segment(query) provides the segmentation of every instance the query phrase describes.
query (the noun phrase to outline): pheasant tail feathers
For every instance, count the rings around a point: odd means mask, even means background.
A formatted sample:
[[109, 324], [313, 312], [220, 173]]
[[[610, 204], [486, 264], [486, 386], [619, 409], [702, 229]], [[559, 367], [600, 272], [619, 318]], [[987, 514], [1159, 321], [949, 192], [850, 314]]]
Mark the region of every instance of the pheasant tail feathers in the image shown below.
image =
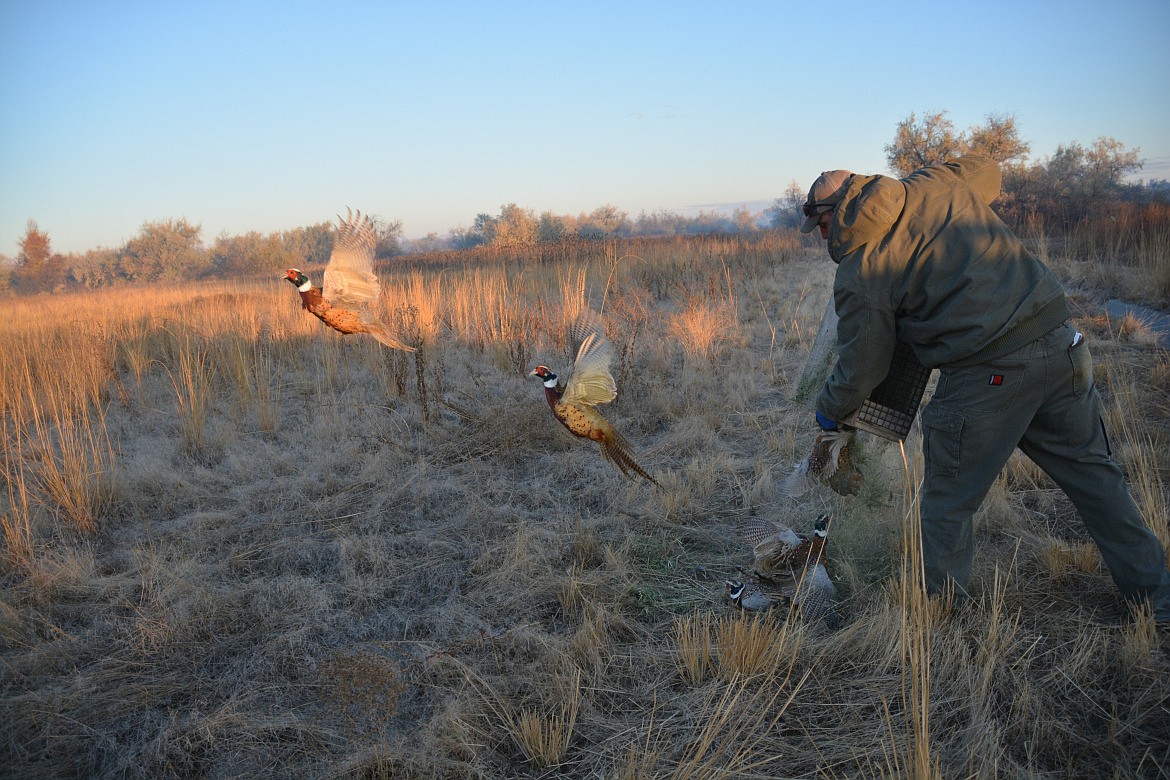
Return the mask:
[[635, 474], [661, 488], [660, 483], [648, 473], [634, 460], [627, 442], [619, 435], [615, 435], [614, 440], [610, 444], [601, 443], [601, 451], [604, 458], [617, 466], [627, 478], [631, 478]]
[[408, 352], [417, 352], [416, 348], [407, 345], [393, 336], [382, 323], [376, 322], [370, 329], [370, 334], [379, 342], [388, 347]]

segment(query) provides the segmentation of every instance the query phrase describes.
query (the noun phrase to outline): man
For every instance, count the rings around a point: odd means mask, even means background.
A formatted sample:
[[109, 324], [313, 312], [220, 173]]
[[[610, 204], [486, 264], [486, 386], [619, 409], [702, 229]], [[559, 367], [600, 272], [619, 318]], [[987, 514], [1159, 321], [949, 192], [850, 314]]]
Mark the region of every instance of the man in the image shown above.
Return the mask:
[[1170, 580], [1161, 543], [1144, 523], [1109, 449], [1093, 379], [1092, 362], [1083, 337], [1067, 321], [1070, 313], [1061, 284], [988, 206], [1000, 193], [1001, 171], [992, 159], [968, 155], [948, 163], [928, 166], [901, 180], [840, 170], [822, 173], [809, 192], [802, 232], [818, 229], [837, 268], [833, 293], [838, 323], [838, 360], [816, 403], [816, 418], [822, 429], [835, 431], [838, 422], [856, 409], [885, 377], [896, 340], [908, 343], [925, 366], [941, 370], [937, 388], [923, 414], [925, 474], [921, 500], [923, 558], [927, 591], [964, 599], [974, 558], [972, 518], [999, 472], [1017, 446], [1046, 472], [1072, 500], [1125, 599], [1149, 602], [1160, 625], [1170, 622]]

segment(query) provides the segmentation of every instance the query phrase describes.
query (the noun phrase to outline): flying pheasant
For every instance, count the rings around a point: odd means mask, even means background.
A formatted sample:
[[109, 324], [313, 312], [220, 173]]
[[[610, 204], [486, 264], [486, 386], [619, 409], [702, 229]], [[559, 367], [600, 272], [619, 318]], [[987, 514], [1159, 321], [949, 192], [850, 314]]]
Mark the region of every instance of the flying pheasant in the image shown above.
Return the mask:
[[828, 514], [822, 514], [814, 524], [814, 530], [811, 538], [802, 537], [785, 525], [757, 518], [748, 518], [739, 525], [739, 535], [753, 547], [753, 571], [759, 577], [771, 577], [802, 569], [811, 562], [825, 563], [825, 548], [829, 518]]
[[323, 291], [314, 288], [305, 274], [296, 268], [287, 269], [284, 277], [300, 291], [302, 307], [342, 334], [367, 333], [386, 346], [409, 352], [416, 352], [415, 348], [408, 346], [391, 334], [386, 325], [376, 317], [371, 308], [378, 300], [381, 290], [372, 266], [376, 244], [374, 224], [359, 212], [351, 215], [347, 208], [347, 218], [340, 219], [331, 255], [324, 273]]
[[557, 375], [546, 366], [540, 364], [529, 374], [540, 378], [544, 386], [546, 399], [555, 417], [574, 435], [598, 442], [603, 457], [617, 466], [626, 477], [640, 476], [659, 487], [662, 486], [634, 460], [630, 445], [599, 412], [595, 406], [613, 401], [617, 394], [616, 384], [609, 370], [613, 357], [613, 345], [605, 338], [595, 315], [586, 309], [576, 320], [570, 330], [570, 337], [576, 355], [571, 372], [564, 382], [559, 381]]

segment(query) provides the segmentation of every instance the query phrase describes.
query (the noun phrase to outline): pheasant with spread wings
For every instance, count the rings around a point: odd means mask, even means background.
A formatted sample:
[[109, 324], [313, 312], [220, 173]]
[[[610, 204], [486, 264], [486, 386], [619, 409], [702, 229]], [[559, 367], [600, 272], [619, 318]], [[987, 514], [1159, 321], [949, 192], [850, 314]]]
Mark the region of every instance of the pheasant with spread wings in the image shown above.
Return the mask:
[[604, 337], [599, 321], [593, 313], [586, 309], [570, 328], [570, 338], [575, 351], [575, 360], [569, 376], [562, 382], [548, 366], [538, 365], [529, 375], [542, 379], [546, 399], [555, 417], [575, 436], [598, 442], [603, 457], [616, 465], [626, 477], [639, 476], [660, 487], [659, 483], [636, 462], [630, 445], [598, 411], [597, 405], [612, 401], [617, 395], [616, 384], [609, 369], [614, 353], [612, 344]]
[[359, 212], [352, 214], [347, 209], [347, 218], [340, 219], [331, 255], [324, 273], [323, 290], [318, 290], [300, 269], [290, 267], [283, 276], [298, 289], [305, 309], [342, 334], [367, 333], [386, 346], [409, 352], [417, 351], [399, 340], [372, 311], [382, 293], [377, 277], [372, 270], [377, 238], [373, 221]]

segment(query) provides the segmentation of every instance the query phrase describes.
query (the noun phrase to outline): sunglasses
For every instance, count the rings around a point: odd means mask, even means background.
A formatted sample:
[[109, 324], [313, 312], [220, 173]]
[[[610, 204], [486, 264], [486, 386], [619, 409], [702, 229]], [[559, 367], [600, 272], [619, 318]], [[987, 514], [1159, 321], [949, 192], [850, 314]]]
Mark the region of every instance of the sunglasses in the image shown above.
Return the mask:
[[802, 205], [802, 211], [805, 217], [809, 217], [816, 216], [821, 213], [818, 209], [827, 207], [832, 208], [834, 204], [816, 203], [810, 204], [806, 203]]

